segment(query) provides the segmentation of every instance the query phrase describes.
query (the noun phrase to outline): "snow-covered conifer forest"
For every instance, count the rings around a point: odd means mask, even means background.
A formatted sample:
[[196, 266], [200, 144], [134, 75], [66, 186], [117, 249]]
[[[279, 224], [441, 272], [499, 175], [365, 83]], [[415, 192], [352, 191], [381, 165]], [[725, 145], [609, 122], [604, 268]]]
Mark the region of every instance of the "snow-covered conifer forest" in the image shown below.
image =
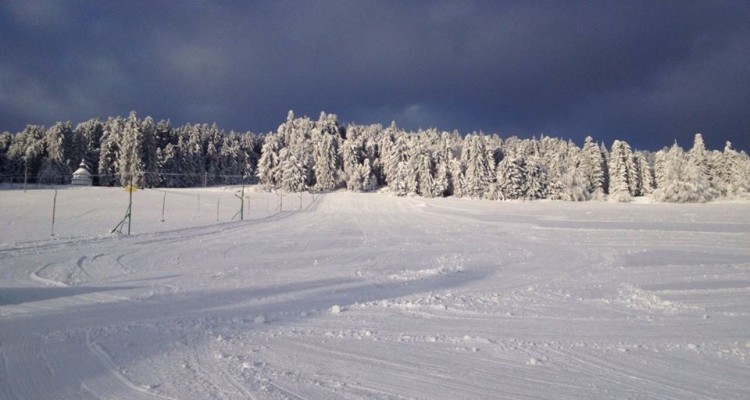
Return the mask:
[[[655, 153], [635, 150], [623, 139], [604, 145], [588, 137], [581, 146], [555, 138], [523, 139], [430, 130], [407, 133], [395, 126], [341, 126], [334, 115], [322, 114], [318, 120], [289, 116], [276, 131], [265, 135], [226, 133], [213, 124], [176, 126], [131, 114], [126, 118], [27, 127], [21, 133], [0, 135], [0, 399], [486, 399], [749, 399], [750, 395], [750, 218], [748, 155], [731, 148], [708, 150], [699, 134], [687, 151], [675, 143]], [[96, 186], [67, 185], [81, 159], [89, 166]]]
[[68, 184], [73, 171], [83, 159], [94, 176], [94, 185], [106, 186], [132, 184], [142, 187], [189, 187], [247, 183], [258, 183], [269, 189], [279, 189], [287, 192], [345, 190], [360, 192], [386, 189], [398, 195], [415, 195], [425, 197], [463, 197], [479, 199], [546, 199], [576, 201], [607, 199], [624, 203], [642, 195], [664, 202], [707, 202], [716, 198], [750, 197], [750, 157], [743, 151], [736, 151], [728, 141], [722, 150], [706, 149], [700, 133], [687, 151], [677, 143], [656, 152], [634, 149], [622, 139], [608, 145], [587, 137], [582, 145], [551, 137], [524, 139], [477, 133], [441, 132], [434, 129], [407, 132], [394, 125], [341, 125], [335, 115], [322, 113], [317, 120], [295, 116], [292, 111], [276, 131], [263, 135], [222, 131], [216, 124], [173, 126], [167, 121], [156, 122], [150, 117], [140, 119], [133, 111], [129, 116], [85, 121], [74, 126], [69, 122], [59, 122], [48, 128], [31, 124], [17, 134], [3, 133], [0, 137], [0, 182], [35, 182], [43, 184]]

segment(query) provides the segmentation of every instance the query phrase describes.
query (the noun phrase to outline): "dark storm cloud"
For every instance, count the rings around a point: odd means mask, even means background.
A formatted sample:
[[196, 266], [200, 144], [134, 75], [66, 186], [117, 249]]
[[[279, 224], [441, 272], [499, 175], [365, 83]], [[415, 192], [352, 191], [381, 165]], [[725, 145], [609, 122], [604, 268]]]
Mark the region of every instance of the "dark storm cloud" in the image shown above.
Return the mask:
[[614, 138], [626, 139], [635, 147], [655, 150], [676, 140], [688, 148], [695, 132], [702, 132], [712, 148], [723, 148], [723, 140], [732, 140], [737, 148], [750, 149], [750, 2], [488, 2], [292, 1], [250, 2], [166, 1], [90, 2], [22, 0], [0, 3], [0, 130], [18, 131], [27, 123], [49, 124], [58, 120], [80, 121], [95, 116], [125, 115], [132, 109], [159, 118], [170, 118], [174, 124], [215, 121], [227, 129], [262, 132], [275, 129], [289, 110], [315, 117], [322, 110], [338, 114], [341, 121], [388, 124], [391, 120], [408, 129], [423, 127], [525, 136], [544, 134], [582, 140], [587, 134], [610, 144]]

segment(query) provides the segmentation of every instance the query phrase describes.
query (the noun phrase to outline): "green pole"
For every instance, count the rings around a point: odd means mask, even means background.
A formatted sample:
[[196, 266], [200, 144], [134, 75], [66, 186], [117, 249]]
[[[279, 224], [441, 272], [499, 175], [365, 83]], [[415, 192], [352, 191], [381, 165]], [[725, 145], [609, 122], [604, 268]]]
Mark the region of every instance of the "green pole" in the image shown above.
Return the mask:
[[132, 234], [131, 233], [132, 208], [132, 194], [134, 189], [133, 184], [133, 179], [132, 174], [130, 179], [129, 198], [129, 204], [127, 216], [128, 218], [128, 235]]

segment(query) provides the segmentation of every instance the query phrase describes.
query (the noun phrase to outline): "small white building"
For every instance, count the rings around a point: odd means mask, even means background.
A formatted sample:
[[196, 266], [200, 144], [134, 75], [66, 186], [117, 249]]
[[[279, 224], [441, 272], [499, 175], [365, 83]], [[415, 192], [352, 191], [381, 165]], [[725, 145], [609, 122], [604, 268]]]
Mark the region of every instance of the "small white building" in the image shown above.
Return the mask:
[[92, 186], [92, 176], [90, 172], [89, 172], [87, 168], [84, 160], [83, 159], [79, 167], [73, 174], [71, 185]]

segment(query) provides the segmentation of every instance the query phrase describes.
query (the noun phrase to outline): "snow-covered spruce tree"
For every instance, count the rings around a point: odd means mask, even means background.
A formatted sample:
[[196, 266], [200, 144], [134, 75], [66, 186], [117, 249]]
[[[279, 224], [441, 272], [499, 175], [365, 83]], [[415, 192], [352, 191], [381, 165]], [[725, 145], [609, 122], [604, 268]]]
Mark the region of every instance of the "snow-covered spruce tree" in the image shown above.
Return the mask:
[[450, 173], [449, 186], [452, 196], [457, 197], [463, 197], [467, 196], [467, 186], [465, 176], [465, 166], [460, 158], [452, 158], [449, 163], [449, 169]]
[[491, 169], [487, 153], [484, 136], [474, 134], [470, 134], [465, 139], [461, 159], [466, 168], [465, 173], [465, 180], [468, 196], [474, 198], [489, 198], [490, 185], [494, 183], [495, 177]]
[[222, 180], [220, 176], [224, 174], [221, 165], [222, 163], [220, 151], [224, 134], [215, 123], [210, 126], [205, 124], [200, 126], [201, 138], [201, 145], [204, 163], [201, 169], [204, 175], [201, 178], [201, 186], [205, 185], [210, 186], [220, 183]]
[[434, 173], [434, 186], [433, 190], [436, 197], [449, 196], [452, 192], [450, 166], [451, 155], [450, 148], [445, 146], [449, 143], [446, 139], [441, 136], [434, 147], [435, 149], [432, 154], [432, 158]]
[[388, 187], [395, 194], [402, 196], [409, 193], [408, 184], [407, 182], [410, 178], [410, 171], [408, 167], [409, 153], [409, 135], [402, 132], [398, 132], [393, 144], [387, 152], [387, 157], [384, 164]]
[[658, 154], [656, 160], [657, 165], [656, 174], [659, 184], [654, 193], [654, 200], [679, 203], [690, 202], [703, 202], [708, 201], [716, 197], [716, 190], [712, 187], [707, 155], [701, 136], [697, 134], [694, 146], [687, 154], [675, 143], [668, 152]]
[[316, 129], [314, 136], [314, 160], [315, 190], [320, 191], [326, 191], [335, 189], [337, 187], [339, 178], [338, 157], [338, 138], [330, 134], [324, 132], [320, 129]]
[[715, 179], [722, 190], [723, 195], [731, 198], [738, 197], [750, 197], [750, 159], [744, 152], [740, 153], [733, 149], [731, 142], [726, 142], [724, 150], [716, 156]]
[[615, 140], [612, 145], [610, 152], [609, 167], [609, 199], [620, 202], [626, 202], [631, 200], [632, 196], [631, 187], [638, 187], [630, 181], [635, 175], [632, 152], [630, 146], [625, 141]]
[[656, 176], [658, 180], [657, 188], [654, 192], [654, 199], [658, 201], [681, 203], [695, 201], [689, 197], [692, 196], [693, 191], [688, 182], [684, 180], [687, 159], [684, 150], [676, 143], [667, 151], [661, 151], [656, 154]]
[[12, 178], [8, 170], [9, 164], [9, 160], [7, 154], [9, 148], [13, 140], [13, 136], [8, 132], [3, 132], [0, 136], [0, 182], [10, 182]]
[[665, 187], [669, 183], [668, 178], [668, 154], [670, 149], [666, 147], [659, 151], [654, 154], [654, 165], [653, 169], [654, 173], [654, 178], [655, 190]]
[[45, 184], [61, 184], [68, 183], [72, 173], [70, 156], [73, 151], [73, 131], [70, 122], [62, 123], [58, 122], [46, 131], [44, 140], [45, 144], [45, 157], [40, 170], [38, 178], [38, 182]]
[[314, 149], [311, 140], [313, 130], [319, 128], [316, 123], [305, 117], [296, 120], [290, 141], [287, 146], [302, 169], [305, 184], [305, 188], [314, 186]]
[[497, 183], [502, 199], [525, 199], [528, 188], [526, 165], [524, 158], [510, 157], [505, 157], [498, 165], [496, 170], [497, 176]]
[[6, 131], [0, 134], [0, 182], [12, 182], [14, 177], [10, 168], [10, 160], [7, 153], [13, 141], [13, 135]]
[[718, 193], [713, 184], [712, 179], [712, 171], [709, 164], [708, 154], [701, 133], [695, 134], [694, 146], [687, 152], [687, 164], [685, 170], [684, 180], [690, 184], [696, 193], [689, 197], [695, 198], [700, 202], [709, 201], [717, 197]]
[[637, 151], [634, 156], [635, 158], [635, 163], [638, 173], [638, 186], [637, 195], [642, 196], [651, 195], [655, 188], [654, 174], [653, 169], [648, 161], [649, 155], [642, 151]]
[[43, 126], [33, 125], [27, 125], [23, 131], [16, 134], [7, 151], [8, 164], [6, 168], [10, 175], [18, 176], [18, 181], [23, 182], [26, 176], [29, 182], [34, 182], [44, 159], [46, 155], [45, 143], [44, 138], [45, 134], [45, 130]]
[[588, 190], [591, 194], [591, 199], [596, 200], [603, 200], [605, 197], [605, 180], [606, 162], [598, 145], [593, 140], [590, 135], [585, 138], [584, 146], [581, 151], [580, 158], [579, 167], [586, 180]]
[[605, 144], [601, 142], [600, 147], [600, 153], [603, 160], [603, 164], [602, 164], [604, 172], [604, 190], [605, 194], [609, 195], [610, 182], [609, 171], [610, 153]]
[[280, 174], [280, 189], [286, 192], [299, 192], [307, 190], [306, 181], [306, 173], [305, 168], [289, 148], [285, 148], [280, 151], [279, 157], [280, 163], [279, 168]]
[[378, 182], [377, 178], [374, 173], [371, 166], [370, 159], [366, 158], [360, 168], [360, 174], [363, 178], [363, 191], [375, 191], [378, 187]]
[[221, 173], [219, 177], [219, 183], [231, 185], [249, 182], [248, 176], [252, 176], [247, 173], [249, 167], [252, 174], [252, 167], [248, 165], [248, 155], [242, 147], [240, 138], [238, 134], [234, 132], [230, 132], [230, 134], [223, 137], [219, 153], [219, 162], [218, 166]]
[[141, 182], [142, 187], [157, 187], [161, 185], [160, 181], [161, 177], [159, 173], [161, 169], [159, 164], [159, 160], [156, 152], [157, 148], [156, 125], [151, 117], [147, 116], [141, 123], [141, 159], [143, 166], [143, 176]]
[[117, 117], [108, 119], [104, 126], [104, 130], [100, 144], [100, 152], [98, 169], [99, 181], [100, 185], [105, 186], [120, 185], [119, 178], [117, 171], [117, 162], [120, 151], [121, 136], [124, 128], [124, 120], [120, 117]]
[[581, 150], [573, 142], [568, 141], [561, 149], [563, 156], [559, 162], [560, 168], [557, 173], [556, 182], [557, 189], [555, 195], [550, 195], [550, 199], [555, 199], [569, 201], [586, 201], [591, 198], [590, 187], [590, 183], [588, 178], [581, 167]]
[[181, 187], [181, 182], [179, 178], [176, 174], [177, 168], [179, 147], [169, 142], [163, 149], [157, 149], [157, 156], [159, 160], [160, 169], [159, 174], [161, 185], [165, 187]]
[[544, 137], [539, 143], [539, 149], [540, 153], [539, 158], [544, 166], [547, 173], [548, 186], [547, 191], [547, 198], [555, 200], [577, 198], [572, 194], [574, 191], [578, 192], [579, 188], [566, 187], [566, 184], [573, 183], [580, 184], [580, 182], [574, 179], [566, 179], [570, 182], [563, 182], [563, 176], [569, 173], [570, 164], [575, 162], [570, 153], [575, 153], [577, 149], [573, 152], [569, 149], [569, 144], [561, 140], [548, 137]]
[[268, 133], [265, 138], [257, 168], [257, 175], [260, 184], [264, 185], [268, 189], [276, 187], [280, 184], [279, 180], [277, 179], [280, 175], [277, 171], [279, 170], [280, 160], [279, 155], [283, 147], [283, 144], [278, 135], [272, 133]]
[[117, 169], [116, 173], [122, 186], [133, 185], [139, 187], [143, 187], [144, 177], [146, 171], [143, 159], [143, 136], [141, 128], [141, 123], [138, 119], [135, 111], [132, 111], [129, 116], [124, 122], [123, 130], [121, 136], [117, 161]]
[[363, 183], [364, 177], [361, 175], [360, 166], [365, 155], [364, 152], [364, 144], [359, 136], [348, 136], [343, 142], [341, 149], [341, 154], [343, 171], [343, 175], [345, 179], [347, 190], [356, 191], [358, 192], [363, 190]]
[[418, 194], [424, 197], [438, 197], [446, 189], [435, 180], [436, 171], [432, 157], [430, 153], [422, 142], [417, 139], [412, 146], [411, 156], [409, 162], [410, 168], [413, 178], [413, 183], [409, 185], [410, 192]]
[[[462, 141], [460, 136], [456, 131], [455, 133], [441, 132], [433, 146], [433, 157], [435, 173], [435, 185], [439, 188], [443, 188], [439, 196], [459, 196], [455, 194], [455, 186], [460, 184], [458, 181], [458, 176], [454, 176], [454, 167], [456, 162], [460, 163], [456, 158], [456, 154], [459, 154]], [[459, 191], [463, 189], [459, 188]]]
[[381, 156], [380, 141], [384, 130], [380, 124], [366, 126], [362, 135], [365, 142], [365, 150], [366, 158], [369, 160], [371, 171], [376, 178], [375, 187], [367, 190], [374, 190], [378, 187], [385, 184], [385, 179], [383, 173], [382, 154]]
[[527, 185], [525, 199], [531, 200], [540, 199], [544, 199], [548, 197], [548, 189], [549, 185], [546, 168], [544, 164], [538, 156], [530, 156], [526, 161], [526, 169], [527, 173], [526, 177]]
[[[99, 184], [99, 180], [95, 173], [98, 171], [99, 160], [101, 148], [101, 139], [104, 132], [104, 124], [98, 119], [92, 119], [78, 124], [75, 129], [74, 135], [78, 137], [76, 141], [80, 147], [80, 156], [86, 163], [94, 175], [93, 180], [94, 184]], [[77, 160], [79, 163], [81, 160]]]

